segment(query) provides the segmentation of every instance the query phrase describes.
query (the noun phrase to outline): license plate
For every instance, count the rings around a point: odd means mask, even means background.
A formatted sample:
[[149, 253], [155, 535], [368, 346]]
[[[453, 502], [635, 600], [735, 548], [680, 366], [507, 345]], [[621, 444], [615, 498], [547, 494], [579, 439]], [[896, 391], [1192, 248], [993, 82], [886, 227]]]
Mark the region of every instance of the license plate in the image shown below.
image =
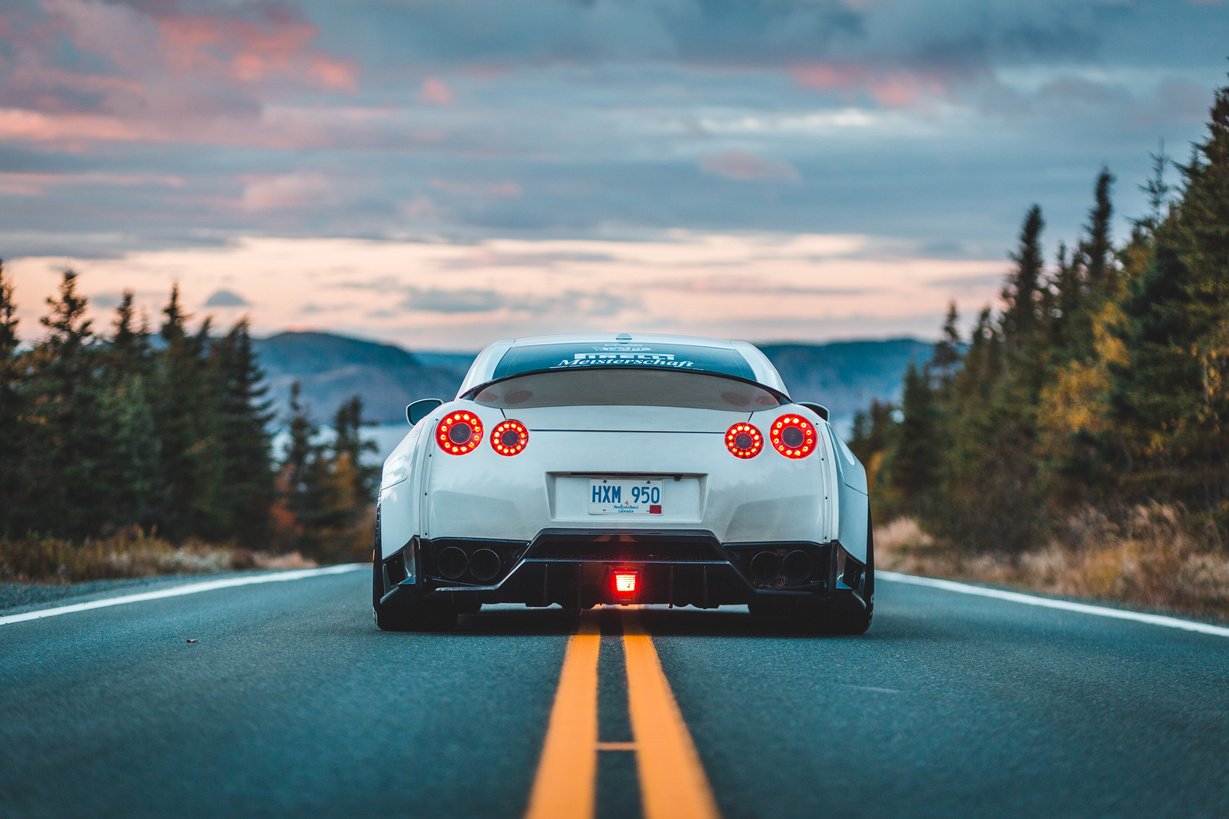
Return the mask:
[[663, 515], [663, 480], [627, 478], [590, 478], [589, 483], [589, 501], [588, 514], [593, 515]]

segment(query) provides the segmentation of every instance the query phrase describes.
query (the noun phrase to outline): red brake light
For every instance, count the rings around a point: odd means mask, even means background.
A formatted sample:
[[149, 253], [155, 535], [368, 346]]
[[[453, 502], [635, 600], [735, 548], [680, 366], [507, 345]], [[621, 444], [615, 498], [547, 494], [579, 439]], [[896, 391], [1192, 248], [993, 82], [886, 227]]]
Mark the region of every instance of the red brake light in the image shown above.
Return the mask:
[[814, 426], [805, 418], [795, 415], [785, 415], [776, 420], [770, 430], [770, 439], [773, 446], [779, 453], [792, 459], [804, 458], [816, 448], [817, 435]]
[[500, 454], [506, 456], [514, 456], [523, 451], [528, 441], [529, 434], [527, 429], [520, 421], [509, 419], [501, 422], [493, 428], [490, 438], [491, 446]]
[[440, 420], [436, 429], [436, 440], [441, 449], [450, 454], [459, 455], [467, 454], [477, 448], [482, 439], [483, 431], [481, 420], [476, 414], [466, 411], [454, 411]]
[[635, 595], [638, 589], [638, 580], [639, 572], [632, 570], [617, 570], [612, 573], [612, 580], [613, 590], [616, 596], [621, 597], [630, 597]]
[[754, 457], [763, 449], [763, 437], [761, 432], [753, 425], [746, 423], [738, 423], [731, 426], [725, 435], [725, 443], [730, 453], [741, 459], [749, 459]]

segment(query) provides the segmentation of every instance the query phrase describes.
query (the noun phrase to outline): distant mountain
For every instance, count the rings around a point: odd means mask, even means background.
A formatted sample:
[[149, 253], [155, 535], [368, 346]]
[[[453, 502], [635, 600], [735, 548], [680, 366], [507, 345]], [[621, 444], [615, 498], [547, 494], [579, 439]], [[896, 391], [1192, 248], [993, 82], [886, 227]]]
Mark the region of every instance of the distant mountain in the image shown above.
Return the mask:
[[454, 396], [473, 355], [432, 353], [415, 355], [397, 346], [317, 332], [286, 332], [262, 339], [254, 339], [254, 346], [267, 377], [279, 419], [285, 418], [292, 381], [301, 382], [305, 402], [310, 406], [314, 420], [326, 423], [342, 403], [357, 394], [363, 399], [365, 417], [380, 422], [404, 421], [406, 404], [419, 398], [430, 397], [450, 398]]
[[[454, 396], [474, 356], [466, 353], [410, 352], [396, 346], [317, 332], [285, 332], [253, 342], [267, 377], [280, 419], [285, 417], [291, 382], [299, 380], [316, 422], [327, 422], [341, 403], [356, 394], [363, 398], [365, 416], [381, 423], [403, 422], [406, 403], [425, 397], [450, 398]], [[913, 339], [903, 338], [878, 341], [845, 341], [822, 344], [775, 343], [759, 345], [781, 373], [795, 400], [815, 401], [828, 407], [838, 425], [847, 426], [856, 411], [865, 408], [872, 399], [898, 399], [905, 369], [911, 361], [920, 364], [930, 358], [931, 344]]]
[[872, 399], [899, 400], [905, 372], [910, 362], [920, 366], [930, 359], [933, 344], [909, 338], [883, 340], [838, 341], [815, 345], [790, 343], [757, 345], [777, 368], [795, 400], [816, 402], [828, 407], [837, 426], [850, 424], [856, 412], [866, 408]]

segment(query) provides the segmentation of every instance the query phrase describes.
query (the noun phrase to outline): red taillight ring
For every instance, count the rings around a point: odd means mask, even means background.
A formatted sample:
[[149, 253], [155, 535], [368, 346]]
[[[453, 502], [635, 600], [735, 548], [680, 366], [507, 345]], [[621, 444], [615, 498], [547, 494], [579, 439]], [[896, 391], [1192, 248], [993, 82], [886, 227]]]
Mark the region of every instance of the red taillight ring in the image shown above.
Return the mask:
[[455, 455], [467, 454], [477, 448], [483, 437], [483, 430], [481, 419], [474, 413], [467, 411], [456, 411], [447, 415], [438, 422], [436, 429], [436, 442], [443, 451]]
[[761, 432], [753, 425], [746, 423], [738, 423], [731, 426], [726, 433], [725, 440], [728, 451], [733, 455], [741, 459], [750, 459], [759, 454], [763, 447], [763, 437]]
[[815, 428], [806, 418], [795, 415], [786, 415], [777, 419], [770, 429], [770, 440], [774, 448], [781, 454], [792, 459], [800, 459], [809, 455], [816, 447], [818, 438]]
[[527, 428], [518, 420], [508, 419], [499, 423], [493, 428], [490, 438], [491, 446], [500, 454], [506, 456], [515, 456], [525, 449], [529, 435]]

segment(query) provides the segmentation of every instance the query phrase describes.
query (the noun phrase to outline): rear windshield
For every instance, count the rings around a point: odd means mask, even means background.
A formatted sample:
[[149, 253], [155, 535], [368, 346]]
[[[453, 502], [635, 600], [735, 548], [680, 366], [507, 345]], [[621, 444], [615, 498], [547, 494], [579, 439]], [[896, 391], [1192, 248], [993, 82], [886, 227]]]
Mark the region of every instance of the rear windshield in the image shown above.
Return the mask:
[[558, 343], [513, 347], [506, 352], [495, 367], [492, 380], [535, 372], [599, 368], [701, 372], [730, 376], [754, 382], [754, 373], [745, 358], [735, 350], [725, 348], [646, 342], [598, 343]]
[[565, 406], [661, 406], [748, 412], [779, 406], [786, 401], [773, 391], [754, 383], [700, 372], [672, 371], [651, 368], [629, 369], [569, 369], [531, 373], [491, 383], [481, 388], [473, 398], [477, 403], [502, 409]]

